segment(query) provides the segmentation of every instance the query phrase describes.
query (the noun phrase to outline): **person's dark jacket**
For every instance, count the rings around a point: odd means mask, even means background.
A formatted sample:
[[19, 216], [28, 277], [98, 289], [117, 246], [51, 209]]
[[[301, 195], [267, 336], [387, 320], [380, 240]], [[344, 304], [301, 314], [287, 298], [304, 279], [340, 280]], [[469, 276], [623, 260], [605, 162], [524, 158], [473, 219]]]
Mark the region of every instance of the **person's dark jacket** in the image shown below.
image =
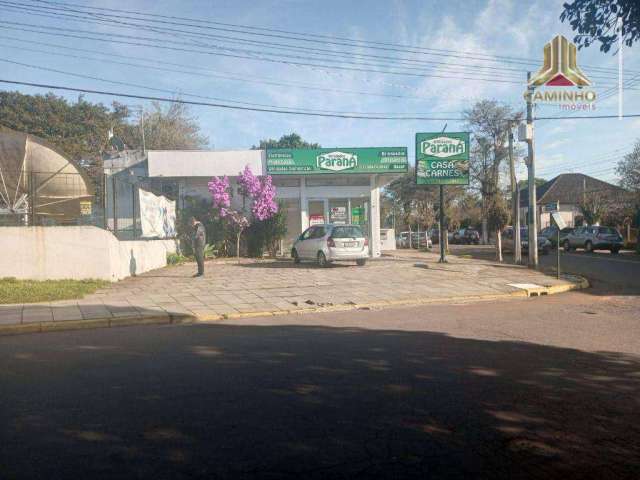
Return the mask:
[[203, 252], [206, 244], [206, 232], [204, 227], [201, 222], [197, 222], [193, 227], [192, 238], [191, 237], [193, 252]]

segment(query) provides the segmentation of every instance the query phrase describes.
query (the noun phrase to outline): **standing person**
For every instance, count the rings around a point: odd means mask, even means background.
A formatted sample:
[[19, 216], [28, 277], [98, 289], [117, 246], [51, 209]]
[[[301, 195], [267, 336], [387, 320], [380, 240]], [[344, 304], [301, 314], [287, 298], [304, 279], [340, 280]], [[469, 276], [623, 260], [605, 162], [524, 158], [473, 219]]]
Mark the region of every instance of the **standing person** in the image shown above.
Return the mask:
[[194, 217], [192, 217], [191, 221], [193, 229], [192, 236], [192, 246], [198, 267], [198, 272], [193, 276], [195, 277], [204, 276], [204, 251], [206, 243], [206, 234], [205, 229], [202, 223]]

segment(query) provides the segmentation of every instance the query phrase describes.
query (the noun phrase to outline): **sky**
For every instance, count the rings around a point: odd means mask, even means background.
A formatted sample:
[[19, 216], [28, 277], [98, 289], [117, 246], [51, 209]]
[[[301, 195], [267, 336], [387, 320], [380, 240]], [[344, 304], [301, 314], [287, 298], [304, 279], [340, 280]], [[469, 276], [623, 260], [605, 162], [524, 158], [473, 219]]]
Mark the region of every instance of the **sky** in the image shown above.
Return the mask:
[[[527, 70], [535, 72], [542, 64], [543, 45], [560, 33], [572, 40], [572, 30], [558, 20], [564, 0], [527, 2], [520, 0], [455, 1], [395, 0], [251, 0], [94, 0], [65, 0], [63, 7], [55, 0], [0, 0], [0, 79], [238, 105], [256, 104], [291, 110], [353, 112], [366, 115], [417, 116], [443, 120], [367, 120], [289, 115], [197, 106], [190, 108], [209, 140], [209, 147], [218, 150], [247, 149], [264, 138], [276, 138], [294, 131], [307, 140], [329, 147], [380, 146], [407, 146], [412, 160], [416, 132], [465, 130], [462, 113], [480, 99], [494, 99], [522, 112]], [[549, 179], [560, 173], [581, 172], [609, 181], [616, 181], [614, 166], [640, 136], [640, 118], [540, 120], [535, 124], [537, 176]], [[610, 89], [617, 84], [618, 57], [612, 52], [602, 54], [597, 45], [578, 51], [578, 64], [591, 80], [598, 97], [595, 112], [568, 114], [555, 105], [536, 106], [536, 116], [617, 115], [618, 95]], [[624, 114], [640, 113], [640, 61], [636, 45], [623, 51], [625, 79]], [[108, 10], [93, 10], [90, 22], [82, 7], [96, 7], [154, 14], [165, 17], [147, 17]], [[0, 84], [0, 88], [43, 94], [47, 89]], [[116, 98], [86, 93], [87, 100], [109, 104]], [[149, 108], [148, 100], [119, 99], [122, 103]], [[517, 160], [519, 180], [527, 177], [521, 155]], [[55, 91], [73, 101], [79, 93]], [[246, 26], [271, 30], [250, 30], [264, 35], [248, 35]], [[144, 18], [183, 24], [141, 22]], [[380, 73], [392, 70], [403, 74]]]

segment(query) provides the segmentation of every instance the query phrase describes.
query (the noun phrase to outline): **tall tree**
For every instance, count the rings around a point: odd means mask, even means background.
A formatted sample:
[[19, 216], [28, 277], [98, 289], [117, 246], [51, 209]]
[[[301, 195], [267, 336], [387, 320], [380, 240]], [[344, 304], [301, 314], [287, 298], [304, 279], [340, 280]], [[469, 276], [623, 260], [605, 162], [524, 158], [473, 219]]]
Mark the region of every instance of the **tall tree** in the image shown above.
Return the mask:
[[620, 178], [620, 186], [629, 190], [636, 192], [640, 194], [640, 140], [637, 140], [632, 151], [623, 157], [623, 159], [619, 161], [616, 168], [616, 172]]
[[[206, 148], [209, 142], [207, 137], [201, 134], [200, 127], [197, 121], [192, 115], [187, 104], [173, 103], [165, 107], [158, 102], [152, 102], [150, 112], [144, 112], [144, 141], [146, 150], [166, 150], [199, 149]], [[139, 148], [143, 147], [140, 129], [134, 128], [129, 131], [129, 145]]]
[[270, 139], [260, 139], [259, 146], [253, 145], [251, 149], [283, 148], [310, 149], [320, 148], [320, 144], [308, 142], [302, 139], [300, 135], [294, 132], [290, 134], [281, 136], [280, 140]]
[[473, 143], [470, 155], [470, 166], [471, 186], [480, 192], [482, 203], [482, 235], [483, 243], [487, 243], [488, 239], [487, 223], [488, 209], [492, 202], [494, 196], [498, 194], [501, 166], [508, 155], [508, 133], [512, 125], [518, 122], [522, 116], [521, 112], [516, 112], [509, 106], [493, 100], [483, 100], [478, 102], [470, 109], [463, 113], [467, 126], [473, 135]]
[[574, 0], [569, 3], [564, 3], [560, 18], [563, 22], [568, 21], [572, 28], [577, 33], [574, 38], [574, 42], [580, 47], [588, 47], [596, 41], [600, 42], [600, 51], [607, 52], [618, 42], [617, 19], [622, 18], [622, 40], [628, 47], [640, 39], [640, 2], [636, 0]]

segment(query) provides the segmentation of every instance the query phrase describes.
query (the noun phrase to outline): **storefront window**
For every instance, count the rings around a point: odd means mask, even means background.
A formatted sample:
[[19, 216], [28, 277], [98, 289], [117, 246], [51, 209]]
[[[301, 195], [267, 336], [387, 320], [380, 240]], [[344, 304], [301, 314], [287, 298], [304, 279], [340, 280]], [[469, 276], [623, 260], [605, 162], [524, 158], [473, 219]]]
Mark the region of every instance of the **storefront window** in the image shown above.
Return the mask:
[[346, 199], [329, 199], [329, 221], [334, 224], [343, 225], [349, 223], [348, 200]]

